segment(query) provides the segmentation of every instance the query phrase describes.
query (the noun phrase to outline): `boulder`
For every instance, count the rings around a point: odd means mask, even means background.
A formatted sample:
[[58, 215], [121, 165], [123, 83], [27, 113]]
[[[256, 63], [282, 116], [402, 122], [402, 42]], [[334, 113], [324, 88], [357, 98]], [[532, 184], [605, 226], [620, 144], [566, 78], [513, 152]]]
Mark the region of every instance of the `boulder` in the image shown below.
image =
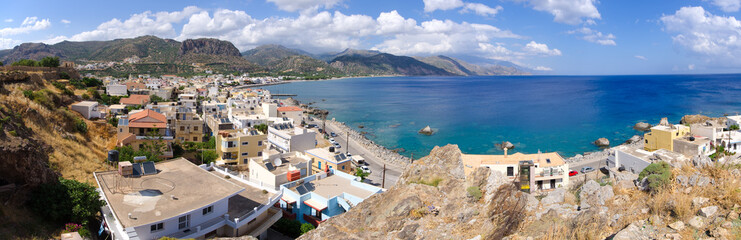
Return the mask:
[[712, 160], [707, 156], [703, 155], [699, 156], [695, 156], [692, 158], [692, 162], [695, 167], [703, 167], [708, 166], [712, 164]]
[[718, 207], [716, 206], [709, 206], [707, 207], [701, 208], [698, 213], [699, 215], [704, 217], [709, 218], [715, 215], [718, 211]]
[[687, 124], [704, 123], [712, 118], [710, 118], [710, 117], [698, 114], [694, 115], [686, 115], [681, 118], [680, 123], [681, 124]]
[[649, 131], [652, 126], [651, 125], [651, 124], [644, 122], [637, 122], [633, 127], [635, 130], [640, 131]]
[[646, 240], [650, 239], [647, 235], [647, 234], [643, 232], [641, 227], [637, 226], [634, 222], [614, 235], [615, 236], [611, 239], [616, 240], [641, 240], [645, 239]]
[[709, 198], [700, 197], [696, 197], [692, 199], [692, 206], [695, 207], [701, 207], [710, 200], [709, 199]]
[[495, 144], [495, 146], [499, 149], [505, 149], [505, 148], [510, 150], [515, 148], [514, 144], [508, 141], [503, 141], [503, 142]]
[[698, 216], [695, 216], [688, 221], [689, 225], [696, 229], [701, 229], [704, 227], [704, 223], [702, 218]]
[[420, 134], [427, 135], [432, 135], [433, 133], [433, 131], [429, 125], [428, 125], [417, 132]]
[[633, 136], [626, 141], [626, 143], [630, 144], [634, 143], [639, 142], [642, 140], [642, 137], [637, 135], [635, 135]]
[[544, 198], [539, 202], [541, 202], [543, 206], [545, 206], [557, 203], [562, 203], [564, 200], [565, 195], [567, 190], [560, 188], [551, 192]]
[[677, 221], [669, 225], [669, 227], [677, 231], [682, 231], [685, 227], [685, 223], [681, 221]]
[[601, 147], [606, 147], [610, 145], [610, 143], [608, 139], [604, 138], [600, 138], [593, 142], [594, 145]]

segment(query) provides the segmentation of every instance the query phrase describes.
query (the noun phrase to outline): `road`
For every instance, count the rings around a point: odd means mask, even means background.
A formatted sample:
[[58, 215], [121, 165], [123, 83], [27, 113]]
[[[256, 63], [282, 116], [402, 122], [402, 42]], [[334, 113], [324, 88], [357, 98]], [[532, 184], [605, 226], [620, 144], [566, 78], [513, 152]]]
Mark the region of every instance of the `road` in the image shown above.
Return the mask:
[[[371, 170], [371, 174], [366, 179], [366, 181], [370, 181], [370, 183], [377, 186], [381, 186], [388, 189], [396, 183], [401, 173], [400, 169], [389, 164], [386, 164], [385, 185], [383, 179], [383, 166], [385, 162], [384, 160], [379, 158], [366, 149], [354, 139], [350, 139], [349, 146], [349, 152], [354, 156], [358, 155], [363, 157], [367, 163], [367, 165]], [[343, 132], [342, 133], [336, 128], [330, 124], [326, 124], [327, 132], [334, 132], [338, 135], [334, 139], [341, 145], [340, 152], [348, 152], [347, 134]], [[322, 127], [321, 121], [313, 121], [312, 123]]]
[[601, 168], [606, 166], [606, 159], [595, 159], [593, 160], [587, 160], [574, 163], [569, 163], [569, 166], [570, 170], [577, 171], [581, 172], [581, 168], [586, 167], [591, 167], [597, 170]]

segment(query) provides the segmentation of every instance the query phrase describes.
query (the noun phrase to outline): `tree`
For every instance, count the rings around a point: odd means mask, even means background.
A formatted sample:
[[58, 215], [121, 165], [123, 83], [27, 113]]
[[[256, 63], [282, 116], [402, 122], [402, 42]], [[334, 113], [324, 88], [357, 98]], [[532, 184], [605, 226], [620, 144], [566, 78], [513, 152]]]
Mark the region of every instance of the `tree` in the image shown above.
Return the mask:
[[117, 150], [119, 153], [119, 161], [121, 162], [130, 161], [128, 162], [133, 162], [133, 158], [136, 156], [137, 156], [135, 151], [134, 151], [132, 147], [128, 146], [123, 146], [121, 147], [116, 147], [115, 150]]
[[289, 237], [294, 238], [298, 238], [301, 234], [301, 224], [299, 221], [291, 219], [284, 218], [280, 218], [273, 226], [270, 227], [281, 233]]
[[108, 119], [108, 123], [115, 127], [117, 127], [118, 123], [118, 121], [119, 119], [115, 117], [112, 117]]
[[303, 223], [300, 228], [301, 232], [302, 235], [316, 228], [311, 224], [307, 223]]
[[4, 63], [0, 61], [0, 66], [4, 66]]
[[661, 162], [652, 163], [647, 166], [639, 175], [639, 181], [641, 181], [645, 178], [648, 183], [648, 189], [654, 193], [658, 191], [668, 184], [672, 175], [671, 169], [671, 165], [663, 161], [659, 161]]
[[161, 160], [159, 156], [163, 155], [163, 149], [167, 146], [162, 137], [159, 133], [158, 129], [151, 129], [147, 134], [148, 141], [144, 142], [141, 147], [139, 153], [142, 154], [138, 156], [146, 156], [148, 161], [154, 161], [156, 162]]
[[196, 154], [196, 158], [200, 160], [202, 160], [202, 164], [208, 164], [215, 161], [219, 156], [215, 151], [211, 150], [204, 150], [197, 153]]
[[79, 118], [75, 120], [75, 126], [76, 128], [79, 132], [84, 134], [87, 133], [88, 129], [86, 122], [82, 119]]
[[255, 129], [256, 129], [261, 132], [265, 134], [267, 133], [268, 126], [265, 124], [258, 124], [260, 125], [255, 125]]
[[361, 177], [361, 180], [365, 180], [368, 175], [370, 175], [370, 174], [365, 172], [361, 169], [360, 168], [356, 168], [355, 175], [356, 176]]
[[88, 184], [79, 182], [75, 180], [60, 178], [59, 183], [42, 184], [33, 191], [29, 203], [32, 210], [45, 217], [58, 222], [78, 222], [87, 225], [88, 221], [96, 215], [104, 204], [95, 188]]
[[15, 62], [10, 65], [15, 66], [28, 66], [32, 67], [39, 66], [38, 62], [35, 61], [30, 59], [22, 59], [20, 60]]
[[162, 98], [161, 97], [154, 94], [153, 93], [150, 97], [150, 102], [165, 102], [166, 100]]
[[41, 65], [39, 66], [48, 67], [59, 67], [60, 63], [59, 57], [53, 57], [49, 56], [42, 58], [39, 63]]
[[735, 124], [733, 126], [732, 124], [729, 128], [729, 130], [738, 130], [740, 129], [739, 125]]

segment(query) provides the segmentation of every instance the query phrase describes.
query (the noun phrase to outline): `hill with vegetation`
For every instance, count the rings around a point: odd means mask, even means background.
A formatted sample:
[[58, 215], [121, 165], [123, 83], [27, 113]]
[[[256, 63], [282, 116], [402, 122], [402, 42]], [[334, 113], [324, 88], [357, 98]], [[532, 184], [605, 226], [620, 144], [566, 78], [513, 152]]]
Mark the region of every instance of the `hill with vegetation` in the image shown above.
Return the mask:
[[340, 71], [332, 67], [326, 62], [315, 58], [310, 54], [301, 50], [287, 48], [280, 45], [268, 44], [270, 45], [262, 45], [250, 50], [243, 52], [242, 56], [249, 61], [258, 64], [271, 72], [281, 75], [301, 76], [306, 78], [310, 78], [319, 76], [328, 77], [345, 75]]
[[478, 65], [469, 63], [462, 60], [440, 55], [436, 56], [422, 57], [413, 57], [420, 61], [445, 70], [457, 75], [468, 76], [478, 76], [501, 75], [525, 75], [530, 74], [526, 71], [525, 71], [513, 64], [486, 64]]
[[0, 239], [42, 239], [57, 238], [67, 223], [81, 224], [81, 233], [90, 235], [92, 226], [99, 226], [94, 217], [100, 207], [92, 173], [111, 168], [106, 165], [106, 150], [115, 147], [115, 129], [104, 120], [93, 121], [85, 119], [78, 113], [70, 110], [69, 105], [82, 99], [90, 89], [102, 86], [91, 79], [81, 80], [74, 69], [49, 67], [6, 66], [0, 68], [0, 187], [0, 200], [5, 204], [0, 204]]
[[399, 56], [383, 53], [373, 55], [365, 54], [346, 54], [335, 58], [330, 62], [330, 66], [334, 67], [349, 75], [403, 75], [414, 76], [427, 75], [450, 76], [455, 74], [423, 62], [417, 60], [411, 57]]

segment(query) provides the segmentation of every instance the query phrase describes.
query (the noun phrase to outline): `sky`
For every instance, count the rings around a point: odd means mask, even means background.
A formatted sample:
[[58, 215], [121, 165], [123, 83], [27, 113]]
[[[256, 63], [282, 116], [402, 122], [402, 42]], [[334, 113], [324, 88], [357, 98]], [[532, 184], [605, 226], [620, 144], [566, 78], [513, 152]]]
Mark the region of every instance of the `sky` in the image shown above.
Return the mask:
[[227, 40], [243, 51], [265, 44], [278, 44], [315, 53], [339, 52], [347, 48], [377, 50], [397, 55], [418, 56], [445, 55], [459, 58], [475, 63], [491, 63], [497, 61], [509, 61], [547, 74], [562, 75], [680, 74], [741, 73], [741, 41], [740, 0], [433, 0], [286, 0], [128, 1], [7, 1], [0, 10], [0, 49], [8, 49], [25, 42], [41, 42], [52, 44], [64, 41], [108, 40], [149, 35], [180, 40], [206, 37]]

